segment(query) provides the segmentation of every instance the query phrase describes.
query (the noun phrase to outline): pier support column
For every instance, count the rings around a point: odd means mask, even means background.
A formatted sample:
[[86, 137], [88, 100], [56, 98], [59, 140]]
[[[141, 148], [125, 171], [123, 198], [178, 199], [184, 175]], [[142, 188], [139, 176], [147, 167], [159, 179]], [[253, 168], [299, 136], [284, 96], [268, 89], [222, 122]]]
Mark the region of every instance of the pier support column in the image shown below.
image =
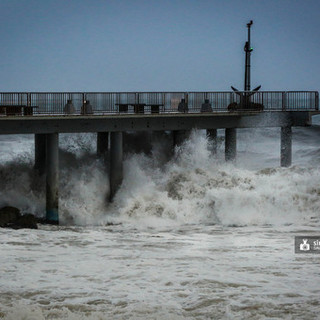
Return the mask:
[[192, 130], [174, 130], [173, 132], [172, 130], [173, 137], [173, 141], [174, 147], [180, 145], [186, 140], [189, 138], [191, 131]]
[[110, 137], [110, 175], [109, 173], [110, 179], [110, 200], [111, 202], [114, 196], [121, 184], [123, 179], [123, 136], [122, 132], [111, 132]]
[[106, 156], [108, 152], [108, 147], [109, 143], [108, 138], [109, 140], [109, 133], [107, 132], [97, 132], [97, 156], [100, 157], [104, 157], [106, 160]]
[[217, 129], [207, 129], [207, 132], [206, 132], [208, 139], [212, 144], [212, 150], [211, 150], [213, 154], [216, 154], [217, 152]]
[[236, 156], [237, 137], [236, 133], [236, 128], [226, 128], [225, 131], [225, 160], [227, 161], [231, 161], [235, 160]]
[[39, 175], [43, 175], [45, 173], [46, 161], [46, 134], [35, 134], [34, 138], [35, 146], [35, 158], [34, 169], [36, 170]]
[[280, 162], [282, 167], [287, 167], [291, 166], [292, 162], [292, 130], [291, 126], [287, 126], [285, 127], [281, 127], [281, 158]]
[[58, 153], [59, 137], [58, 133], [54, 133], [50, 134], [47, 134], [46, 145], [46, 220], [51, 223], [58, 224], [59, 222], [58, 206], [59, 198], [59, 194], [58, 190], [59, 184], [59, 155]]

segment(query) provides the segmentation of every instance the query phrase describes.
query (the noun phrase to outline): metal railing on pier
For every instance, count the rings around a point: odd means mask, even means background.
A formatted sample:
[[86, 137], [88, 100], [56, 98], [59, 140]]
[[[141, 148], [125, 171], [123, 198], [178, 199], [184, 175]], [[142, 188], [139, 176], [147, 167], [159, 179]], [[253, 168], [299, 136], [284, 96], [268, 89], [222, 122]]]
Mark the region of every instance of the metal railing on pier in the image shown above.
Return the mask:
[[253, 93], [251, 92], [69, 92], [38, 92], [0, 93], [0, 116], [29, 115], [46, 115], [51, 116], [68, 114], [81, 115], [99, 115], [137, 113], [171, 113], [186, 112], [190, 113], [211, 112], [217, 113], [222, 112], [245, 111], [319, 111], [319, 94], [315, 91], [262, 91]]

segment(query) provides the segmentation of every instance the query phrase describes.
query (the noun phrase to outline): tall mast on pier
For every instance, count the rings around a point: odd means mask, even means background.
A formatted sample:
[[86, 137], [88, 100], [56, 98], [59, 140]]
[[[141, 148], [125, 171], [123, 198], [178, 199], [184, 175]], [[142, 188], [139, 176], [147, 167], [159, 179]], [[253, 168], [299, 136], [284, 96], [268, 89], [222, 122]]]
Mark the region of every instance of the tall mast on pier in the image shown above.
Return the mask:
[[252, 19], [251, 21], [247, 23], [248, 33], [248, 39], [245, 43], [244, 49], [245, 53], [245, 71], [244, 88], [244, 92], [240, 92], [239, 90], [232, 86], [231, 87], [234, 92], [238, 95], [240, 96], [240, 103], [236, 103], [236, 106], [231, 107], [234, 109], [241, 108], [247, 109], [252, 107], [252, 104], [250, 100], [250, 97], [258, 91], [261, 87], [261, 85], [255, 88], [251, 91], [251, 83], [250, 70], [251, 66], [250, 59], [251, 53], [253, 50], [252, 46], [251, 48], [250, 37], [250, 29], [253, 23]]
[[250, 91], [250, 66], [251, 68], [250, 61], [250, 57], [251, 53], [253, 50], [253, 48], [251, 48], [250, 41], [250, 30], [251, 26], [253, 23], [252, 19], [248, 24], [247, 22], [248, 34], [248, 39], [245, 44], [244, 48], [245, 54], [245, 74], [244, 87], [244, 91]]

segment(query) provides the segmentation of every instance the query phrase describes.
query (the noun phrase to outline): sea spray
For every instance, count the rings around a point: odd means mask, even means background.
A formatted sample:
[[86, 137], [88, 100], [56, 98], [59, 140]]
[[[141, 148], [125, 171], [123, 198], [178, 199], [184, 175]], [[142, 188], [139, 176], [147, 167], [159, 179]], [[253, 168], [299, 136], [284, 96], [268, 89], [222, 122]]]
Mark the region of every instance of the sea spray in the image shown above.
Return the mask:
[[118, 221], [142, 225], [156, 226], [160, 224], [197, 224], [201, 223], [229, 225], [256, 225], [310, 223], [312, 216], [317, 215], [320, 207], [320, 199], [317, 195], [317, 180], [320, 176], [320, 172], [318, 168], [303, 169], [299, 167], [252, 170], [238, 168], [233, 164], [228, 164], [214, 157], [204, 135], [194, 130], [189, 140], [181, 146], [176, 148], [174, 158], [161, 168], [143, 154], [133, 155], [125, 161], [125, 177], [124, 182], [116, 197], [116, 211], [118, 215]]
[[[125, 155], [123, 183], [112, 204], [108, 204], [108, 170], [103, 162], [95, 157], [95, 134], [66, 134], [60, 136], [60, 220], [63, 224], [82, 225], [103, 225], [107, 223], [120, 223], [151, 227], [188, 224], [252, 225], [310, 223], [317, 220], [320, 206], [318, 181], [320, 176], [319, 166], [311, 167], [294, 166], [290, 168], [280, 168], [276, 166], [270, 170], [264, 166], [271, 161], [278, 162], [279, 152], [274, 146], [278, 145], [278, 130], [239, 130], [239, 153], [237, 163], [225, 163], [223, 155], [223, 137], [220, 130], [218, 155], [213, 155], [204, 131], [194, 130], [189, 138], [170, 155], [171, 142], [169, 133], [156, 139], [151, 154], [133, 153]], [[35, 177], [33, 170], [33, 142], [32, 137], [23, 136], [24, 146], [23, 152], [10, 158], [2, 149], [2, 162], [0, 166], [1, 187], [0, 192], [0, 205], [13, 205], [18, 207], [24, 212], [33, 212], [40, 217], [44, 215], [45, 203], [45, 177]], [[311, 159], [317, 151], [308, 131], [297, 131], [302, 140], [309, 139], [311, 143], [308, 150]], [[300, 162], [299, 152], [305, 148], [304, 144], [297, 143], [295, 148]], [[261, 143], [268, 146], [268, 160], [263, 157], [264, 148]], [[253, 146], [248, 144], [251, 136]]]

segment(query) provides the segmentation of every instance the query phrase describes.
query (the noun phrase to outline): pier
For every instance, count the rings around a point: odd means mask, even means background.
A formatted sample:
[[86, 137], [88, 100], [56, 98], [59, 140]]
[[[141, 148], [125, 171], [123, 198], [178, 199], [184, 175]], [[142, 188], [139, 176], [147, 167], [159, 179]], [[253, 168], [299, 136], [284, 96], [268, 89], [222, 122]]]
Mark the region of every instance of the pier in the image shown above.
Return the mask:
[[[105, 160], [105, 164], [109, 169], [110, 201], [114, 196], [122, 183], [123, 131], [172, 131], [173, 145], [182, 143], [193, 128], [207, 130], [207, 137], [213, 141], [213, 152], [216, 152], [217, 129], [225, 129], [225, 161], [235, 161], [237, 144], [237, 128], [246, 128], [281, 127], [280, 165], [286, 167], [291, 165], [292, 157], [292, 127], [310, 125], [311, 115], [319, 113], [319, 94], [315, 91], [267, 92], [261, 91], [251, 95], [248, 91], [234, 92], [184, 92], [82, 93], [0, 93], [0, 134], [34, 134], [35, 148], [35, 174], [46, 175], [46, 217], [49, 222], [58, 223], [59, 219], [59, 133], [97, 132], [97, 155]], [[249, 97], [244, 102], [243, 97]]]

